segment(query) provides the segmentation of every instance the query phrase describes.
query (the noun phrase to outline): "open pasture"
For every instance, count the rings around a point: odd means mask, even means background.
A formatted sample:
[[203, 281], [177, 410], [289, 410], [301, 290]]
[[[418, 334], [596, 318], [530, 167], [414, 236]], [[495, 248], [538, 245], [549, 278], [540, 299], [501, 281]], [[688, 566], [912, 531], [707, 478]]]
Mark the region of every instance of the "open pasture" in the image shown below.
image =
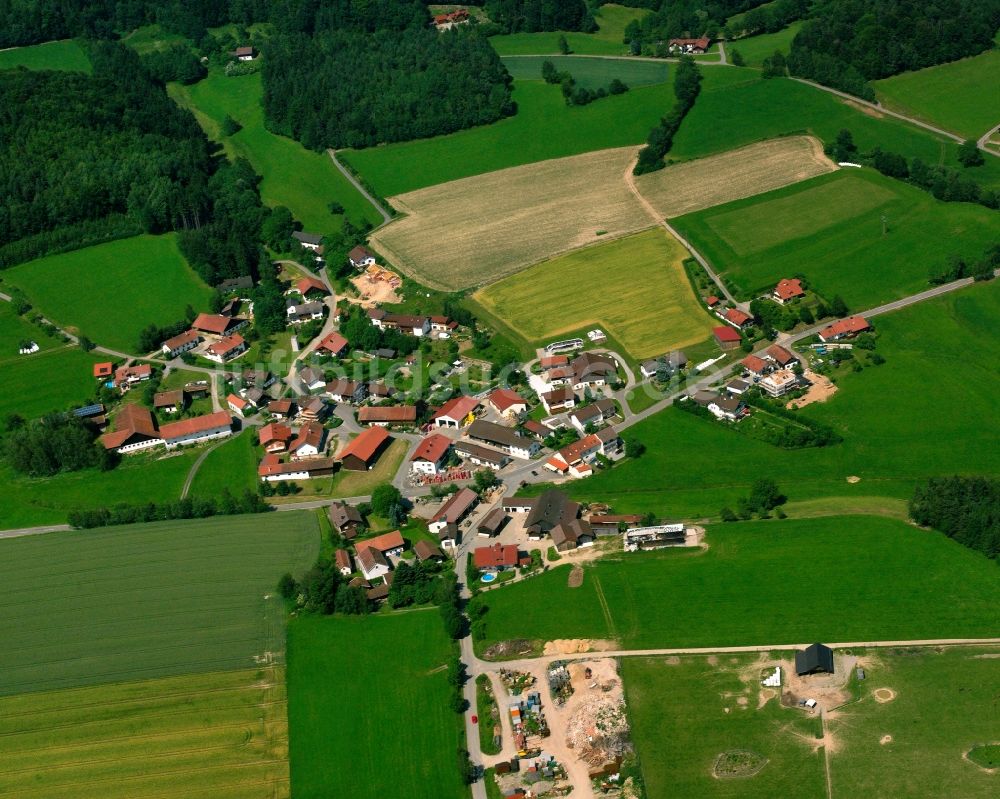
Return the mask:
[[879, 102], [888, 108], [920, 119], [974, 140], [1000, 122], [1000, 92], [986, 88], [1000, 86], [1000, 50], [994, 49], [976, 56], [894, 76], [873, 83]]
[[[906, 640], [945, 637], [989, 637], [996, 634], [995, 608], [1000, 596], [995, 563], [936, 532], [921, 530], [894, 519], [862, 516], [717, 524], [708, 529], [708, 550], [671, 550], [607, 557], [586, 568], [582, 587], [567, 588], [567, 568], [554, 568], [539, 577], [482, 595], [487, 642], [509, 639], [614, 638], [625, 648], [791, 645], [809, 641]], [[524, 613], [530, 607], [546, 609], [544, 613]]]
[[110, 799], [169, 796], [178, 799], [288, 799], [286, 692], [283, 667], [268, 667], [24, 694], [0, 698], [0, 795], [32, 799], [72, 799], [94, 796]]
[[313, 513], [279, 513], [165, 522], [41, 535], [0, 541], [0, 579], [7, 588], [0, 600], [0, 633], [6, 643], [0, 655], [0, 695], [208, 671], [250, 668], [257, 664], [283, 661], [285, 608], [274, 587], [283, 572], [302, 573], [314, 563], [320, 541]]
[[726, 43], [726, 48], [731, 60], [733, 50], [739, 51], [747, 67], [761, 67], [764, 59], [770, 57], [777, 51], [786, 56], [789, 54], [791, 43], [803, 24], [801, 21], [796, 21], [779, 31], [731, 41]]
[[542, 80], [542, 64], [549, 60], [561, 72], [570, 72], [579, 87], [595, 90], [602, 87], [606, 88], [616, 78], [631, 88], [657, 84], [668, 81], [670, 66], [666, 61], [655, 61], [599, 58], [569, 55], [529, 56], [506, 56], [502, 59], [507, 69], [516, 80]]
[[150, 324], [167, 324], [183, 318], [187, 305], [206, 311], [211, 290], [189, 266], [180, 251], [174, 233], [159, 236], [143, 235], [92, 246], [62, 254], [48, 256], [13, 267], [5, 272], [5, 280], [21, 288], [35, 307], [53, 322], [69, 330], [86, 336], [99, 345], [128, 352], [134, 351], [140, 331]]
[[226, 489], [234, 493], [246, 490], [257, 491], [257, 468], [260, 458], [255, 447], [257, 440], [257, 428], [251, 427], [219, 445], [207, 456], [196, 474], [189, 492], [191, 497], [217, 497]]
[[[599, 30], [590, 34], [571, 31], [564, 33], [572, 53], [608, 55], [626, 55], [629, 49], [624, 42], [624, 29], [631, 20], [640, 19], [650, 12], [646, 9], [632, 8], [613, 4], [599, 6], [593, 11]], [[558, 44], [560, 32], [536, 32], [493, 36], [490, 40], [495, 50], [501, 55], [528, 54], [555, 54], [560, 52]]]
[[[639, 359], [661, 354], [703, 340], [710, 335], [712, 324], [692, 292], [682, 264], [688, 252], [663, 230], [658, 228], [611, 242], [579, 250], [534, 266], [477, 292], [473, 298], [533, 343], [539, 344], [585, 326], [600, 326], [622, 343], [633, 357]], [[559, 297], [559, 313], [551, 313], [552, 297]]]
[[29, 46], [0, 50], [0, 70], [22, 67], [33, 70], [75, 71], [89, 73], [93, 70], [86, 53], [75, 40], [60, 40]]
[[996, 236], [995, 212], [978, 205], [940, 202], [927, 192], [868, 170], [851, 169], [820, 177], [762, 195], [677, 218], [674, 225], [723, 273], [740, 295], [749, 296], [771, 288], [779, 279], [801, 273], [809, 279], [811, 287], [827, 299], [839, 294], [857, 311], [928, 288], [928, 274], [941, 268], [952, 254], [978, 260]]
[[552, 256], [599, 241], [604, 237], [613, 238], [648, 227], [652, 221], [629, 191], [623, 177], [636, 152], [635, 148], [618, 148], [504, 170], [412, 192], [391, 199], [394, 206], [406, 216], [375, 232], [370, 241], [382, 254], [416, 280], [433, 288], [456, 290], [490, 282]]
[[464, 744], [460, 716], [451, 709], [445, 666], [454, 645], [445, 637], [439, 613], [434, 609], [364, 617], [303, 617], [291, 621], [288, 632], [288, 707], [292, 795], [298, 799], [325, 799], [335, 794], [360, 799], [402, 796], [420, 799], [462, 796], [467, 790], [459, 780], [457, 748]]
[[[92, 376], [93, 364], [103, 359], [94, 353], [87, 353], [75, 346], [56, 345], [29, 356], [14, 355], [0, 358], [0, 373], [4, 388], [0, 396], [0, 419], [15, 413], [25, 418], [31, 418], [81, 405], [94, 396], [95, 381]], [[43, 340], [33, 336], [38, 343], [44, 346]]]
[[813, 137], [793, 136], [758, 143], [717, 155], [670, 165], [664, 169], [635, 177], [636, 187], [661, 217], [669, 218], [766, 192], [835, 170], [836, 166], [824, 155], [822, 143]]
[[39, 346], [41, 352], [49, 351], [55, 348], [64, 346], [66, 342], [48, 334], [40, 327], [30, 322], [29, 317], [35, 312], [29, 311], [25, 316], [17, 316], [11, 303], [0, 301], [0, 366], [5, 367], [25, 363], [39, 353], [34, 353], [30, 356], [19, 355], [19, 349], [22, 341], [28, 340], [33, 341]]

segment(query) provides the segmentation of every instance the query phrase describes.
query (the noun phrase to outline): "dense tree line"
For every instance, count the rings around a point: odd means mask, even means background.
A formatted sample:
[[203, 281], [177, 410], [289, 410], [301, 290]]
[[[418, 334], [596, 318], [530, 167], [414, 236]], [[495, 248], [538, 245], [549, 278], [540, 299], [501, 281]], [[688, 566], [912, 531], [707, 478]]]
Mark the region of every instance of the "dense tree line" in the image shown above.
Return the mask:
[[744, 396], [748, 405], [759, 408], [773, 415], [778, 416], [790, 422], [786, 425], [766, 425], [759, 431], [766, 442], [784, 449], [795, 449], [830, 446], [842, 442], [843, 438], [830, 426], [809, 417], [800, 415], [786, 408], [783, 402], [771, 400], [761, 394], [750, 392]]
[[268, 512], [274, 509], [254, 492], [247, 490], [237, 496], [232, 495], [227, 488], [217, 497], [190, 497], [166, 503], [119, 504], [112, 507], [69, 512], [68, 522], [73, 528], [85, 529], [97, 527], [178, 519], [205, 518], [218, 515], [236, 515]]
[[393, 581], [389, 593], [388, 602], [394, 608], [432, 603], [443, 604], [448, 602], [451, 588], [451, 581], [445, 573], [441, 565], [430, 560], [411, 564], [405, 561], [400, 561], [394, 570]]
[[340, 332], [348, 341], [351, 349], [372, 352], [377, 349], [384, 348], [395, 350], [398, 356], [407, 355], [419, 348], [419, 339], [396, 330], [381, 330], [372, 324], [364, 308], [352, 304], [348, 309], [346, 318], [341, 321]]
[[665, 164], [664, 157], [672, 147], [672, 141], [684, 118], [693, 105], [700, 91], [701, 75], [696, 63], [691, 58], [683, 57], [678, 65], [674, 79], [674, 91], [677, 101], [673, 108], [661, 119], [659, 124], [651, 130], [645, 147], [640, 151], [634, 174], [639, 175], [664, 168]]
[[324, 31], [312, 36], [293, 34], [276, 36], [268, 41], [263, 69], [264, 92], [263, 103], [268, 125], [274, 132], [296, 138], [309, 148], [370, 146], [380, 143], [434, 136], [477, 125], [488, 124], [515, 112], [510, 93], [511, 78], [488, 41], [472, 29], [455, 29], [442, 33], [422, 26], [400, 32], [380, 31], [368, 36], [345, 30]]
[[143, 55], [141, 59], [143, 65], [154, 78], [163, 83], [175, 81], [185, 84], [192, 84], [207, 76], [207, 69], [195, 53], [187, 45], [175, 45]]
[[551, 61], [547, 60], [542, 63], [542, 76], [546, 83], [560, 85], [562, 93], [567, 105], [582, 106], [610, 95], [619, 95], [628, 91], [628, 86], [616, 78], [611, 81], [607, 87], [603, 87], [593, 90], [578, 86], [572, 75], [567, 71], [559, 72]]
[[654, 12], [641, 19], [630, 22], [625, 29], [624, 42], [630, 44], [634, 53], [649, 52], [661, 56], [668, 55], [667, 45], [670, 38], [694, 38], [704, 35], [714, 38], [719, 34], [726, 19], [733, 15], [747, 10], [761, 4], [761, 0], [683, 0], [664, 0], [658, 4], [648, 5], [641, 3], [631, 4], [654, 8]]
[[106, 470], [113, 468], [117, 461], [115, 456], [96, 443], [97, 433], [94, 429], [71, 415], [58, 413], [25, 423], [16, 421], [3, 440], [3, 451], [8, 464], [17, 472], [34, 477], [47, 477], [62, 472], [76, 471], [96, 466]]
[[284, 598], [295, 602], [296, 606], [306, 611], [326, 615], [337, 613], [352, 615], [363, 615], [369, 612], [370, 604], [363, 588], [350, 586], [332, 561], [326, 557], [322, 557], [298, 582], [291, 574], [286, 574], [279, 580], [278, 589]]
[[954, 254], [948, 258], [944, 265], [933, 267], [929, 275], [929, 283], [938, 285], [969, 277], [977, 281], [983, 281], [993, 279], [996, 269], [1000, 268], [1000, 241], [989, 246], [981, 258], [974, 261], [969, 261], [958, 255]]
[[909, 504], [910, 517], [918, 524], [936, 529], [967, 547], [978, 551], [994, 559], [1000, 554], [1000, 479], [980, 477], [954, 476], [930, 478], [926, 483], [918, 485]]
[[875, 94], [866, 81], [887, 77], [904, 71], [915, 70], [977, 54], [991, 48], [1000, 20], [1000, 0], [938, 0], [932, 3], [916, 0], [824, 0], [814, 6], [809, 18], [793, 41], [787, 63], [792, 73], [873, 100]]
[[485, 0], [485, 10], [491, 22], [503, 33], [551, 31], [573, 31], [592, 32], [597, 30], [597, 25], [585, 0]]
[[720, 33], [729, 39], [735, 36], [751, 36], [779, 31], [792, 22], [806, 15], [812, 0], [777, 0], [751, 9], [744, 14], [738, 23], [727, 23]]

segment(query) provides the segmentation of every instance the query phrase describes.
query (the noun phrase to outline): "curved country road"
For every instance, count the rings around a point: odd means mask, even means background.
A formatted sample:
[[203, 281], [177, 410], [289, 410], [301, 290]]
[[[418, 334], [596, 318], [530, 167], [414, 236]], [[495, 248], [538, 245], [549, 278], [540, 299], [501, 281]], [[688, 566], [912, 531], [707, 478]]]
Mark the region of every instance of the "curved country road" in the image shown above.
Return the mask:
[[392, 220], [392, 216], [370, 193], [356, 178], [349, 170], [340, 163], [336, 156], [336, 152], [332, 148], [327, 150], [330, 157], [336, 167], [355, 188], [377, 211], [382, 216], [383, 220], [380, 226], [388, 223]]

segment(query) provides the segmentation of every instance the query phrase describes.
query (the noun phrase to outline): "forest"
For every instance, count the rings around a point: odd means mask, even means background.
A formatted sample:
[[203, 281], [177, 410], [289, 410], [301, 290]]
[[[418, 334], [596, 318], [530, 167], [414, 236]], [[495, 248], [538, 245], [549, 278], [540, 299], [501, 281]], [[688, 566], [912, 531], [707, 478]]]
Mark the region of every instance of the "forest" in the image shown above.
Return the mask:
[[936, 529], [958, 542], [991, 558], [996, 558], [1000, 552], [1000, 481], [984, 477], [957, 476], [933, 478], [917, 487], [909, 505], [910, 517], [918, 524]]
[[573, 31], [592, 32], [597, 29], [597, 25], [585, 0], [485, 0], [484, 9], [489, 19], [500, 32], [507, 33], [550, 31]]
[[[659, 7], [641, 20], [630, 22], [625, 29], [625, 42], [632, 44], [634, 52], [638, 52], [646, 45], [660, 44], [663, 49], [670, 38], [702, 36], [706, 34], [712, 38], [717, 37], [728, 17], [759, 5], [761, 0], [663, 0]], [[626, 3], [630, 5], [646, 5], [641, 3]], [[664, 48], [661, 55], [668, 54]]]

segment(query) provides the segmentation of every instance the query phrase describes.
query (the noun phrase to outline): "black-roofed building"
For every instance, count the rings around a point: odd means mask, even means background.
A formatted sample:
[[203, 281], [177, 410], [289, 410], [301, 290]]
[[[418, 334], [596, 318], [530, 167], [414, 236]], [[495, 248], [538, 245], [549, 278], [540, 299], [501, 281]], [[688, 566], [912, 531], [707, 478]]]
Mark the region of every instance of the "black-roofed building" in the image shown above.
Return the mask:
[[815, 643], [805, 649], [796, 652], [796, 672], [798, 676], [820, 673], [834, 674], [834, 657], [833, 650], [820, 643]]
[[579, 510], [579, 504], [570, 500], [566, 494], [556, 489], [551, 489], [535, 498], [524, 524], [524, 528], [530, 538], [537, 539], [549, 534], [553, 528], [562, 523], [571, 521], [577, 517]]

